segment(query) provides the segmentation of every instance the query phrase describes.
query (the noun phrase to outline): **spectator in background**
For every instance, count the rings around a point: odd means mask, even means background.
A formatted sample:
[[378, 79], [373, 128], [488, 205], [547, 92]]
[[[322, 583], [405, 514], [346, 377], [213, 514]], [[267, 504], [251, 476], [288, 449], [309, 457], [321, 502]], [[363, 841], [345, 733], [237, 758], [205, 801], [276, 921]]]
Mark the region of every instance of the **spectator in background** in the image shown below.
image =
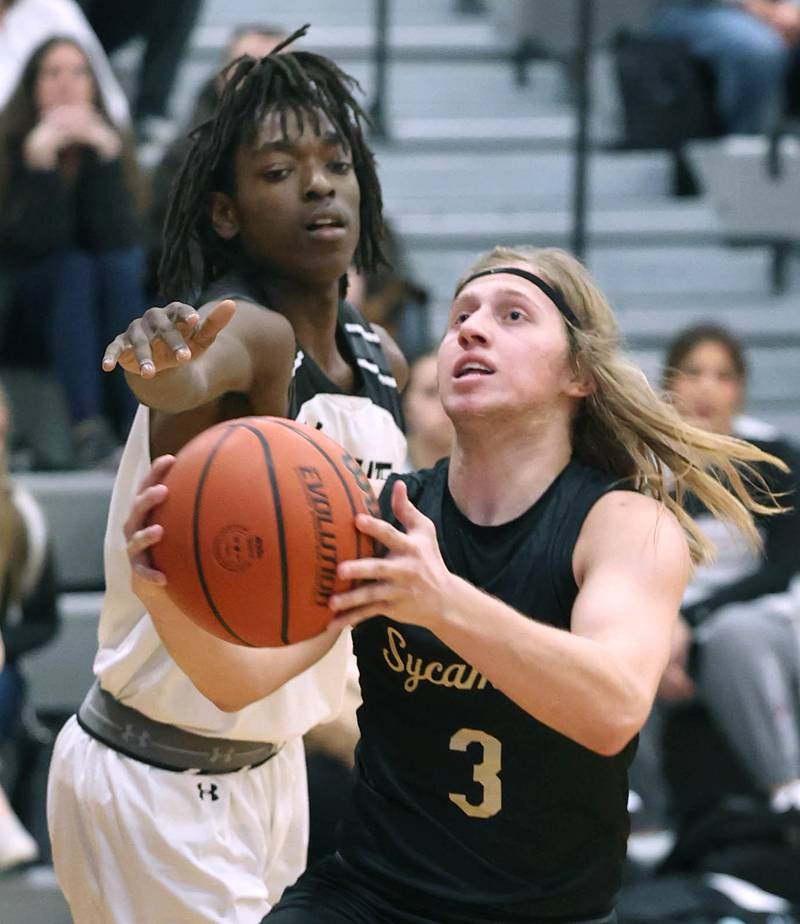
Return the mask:
[[422, 355], [410, 366], [408, 383], [403, 396], [403, 404], [407, 428], [407, 439], [412, 470], [431, 468], [439, 459], [450, 456], [453, 434], [452, 424], [442, 405], [439, 393], [436, 356], [434, 351]]
[[138, 75], [137, 88], [133, 104], [133, 115], [141, 141], [157, 141], [167, 122], [167, 109], [169, 98], [193, 28], [202, 5], [202, 0], [84, 0], [83, 5], [90, 23], [106, 51], [110, 54], [134, 38], [142, 38], [145, 44], [144, 53]]
[[[117, 442], [104, 413], [104, 378], [96, 360], [103, 343], [143, 311], [143, 255], [138, 243], [136, 168], [129, 140], [111, 123], [86, 53], [69, 37], [53, 37], [35, 50], [0, 120], [0, 259], [7, 280], [8, 298], [0, 356], [7, 365], [41, 366], [42, 354], [52, 363], [65, 390], [73, 421], [77, 464], [85, 468], [99, 463], [113, 451]], [[108, 379], [116, 404], [114, 416], [121, 431], [125, 428], [135, 406], [122, 381]]]
[[[152, 178], [150, 206], [148, 216], [148, 294], [154, 299], [157, 295], [156, 273], [160, 259], [162, 230], [165, 221], [172, 184], [185, 157], [191, 146], [190, 132], [211, 117], [224, 84], [224, 72], [212, 76], [203, 84], [197, 95], [191, 115], [172, 143], [168, 147], [153, 172]], [[222, 69], [242, 56], [261, 58], [268, 54], [289, 35], [281, 26], [252, 24], [239, 26], [231, 36], [225, 50]]]
[[7, 104], [33, 51], [49, 38], [55, 35], [72, 37], [85, 51], [96, 77], [104, 105], [115, 125], [121, 128], [128, 126], [130, 117], [127, 99], [113, 72], [106, 53], [75, 0], [0, 0], [0, 109]]
[[769, 426], [737, 417], [744, 403], [747, 368], [742, 346], [728, 330], [715, 325], [699, 325], [681, 332], [668, 349], [663, 382], [681, 415], [691, 423], [719, 434], [741, 437], [786, 462], [791, 473], [756, 466], [756, 471], [788, 510], [780, 515], [755, 517], [764, 545], [760, 555], [689, 495], [684, 507], [717, 547], [714, 562], [697, 567], [685, 593], [671, 658], [658, 692], [662, 710], [656, 710], [642, 737], [642, 759], [651, 764], [634, 770], [634, 787], [659, 814], [664, 794], [641, 792], [641, 778], [659, 778], [652, 762], [660, 760], [660, 721], [664, 705], [698, 696], [751, 777], [776, 810], [800, 807], [800, 701], [796, 695], [800, 678], [800, 602], [786, 591], [800, 568], [800, 500], [796, 491], [800, 460], [796, 449]]
[[716, 93], [718, 114], [726, 131], [733, 134], [758, 134], [769, 128], [771, 117], [782, 104], [784, 90], [790, 70], [800, 63], [800, 6], [793, 0], [662, 0], [654, 21], [654, 33], [660, 36], [684, 41], [696, 56], [708, 62], [716, 76]]
[[[18, 667], [19, 657], [42, 646], [53, 638], [57, 629], [56, 587], [52, 554], [43, 513], [31, 495], [10, 480], [7, 468], [7, 437], [9, 429], [9, 409], [5, 396], [0, 391], [0, 636], [6, 652], [5, 666], [0, 655], [0, 747], [14, 741], [21, 719], [25, 691], [23, 678]], [[4, 791], [0, 787], [0, 872], [21, 863], [34, 860], [38, 854], [36, 842], [23, 826], [13, 811]]]
[[398, 344], [406, 356], [412, 359], [427, 351], [430, 341], [427, 310], [428, 294], [425, 288], [416, 282], [408, 269], [401, 244], [390, 223], [386, 221], [383, 248], [388, 262], [373, 272], [362, 276], [352, 267], [348, 274], [347, 300], [361, 311], [370, 322], [384, 327]]

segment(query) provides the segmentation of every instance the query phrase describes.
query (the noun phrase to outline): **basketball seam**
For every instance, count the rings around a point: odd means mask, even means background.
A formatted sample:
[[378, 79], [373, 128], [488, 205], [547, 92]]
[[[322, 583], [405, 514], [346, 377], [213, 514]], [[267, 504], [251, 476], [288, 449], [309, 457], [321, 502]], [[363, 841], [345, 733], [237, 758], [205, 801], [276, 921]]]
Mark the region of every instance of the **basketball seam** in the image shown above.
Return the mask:
[[273, 459], [269, 445], [261, 431], [251, 425], [242, 423], [238, 425], [254, 434], [262, 445], [273, 497], [276, 518], [281, 567], [282, 604], [281, 609], [281, 639], [284, 644], [290, 644], [288, 635], [289, 623], [289, 594], [288, 563], [286, 549], [286, 541], [282, 508]]
[[[290, 430], [305, 440], [323, 456], [339, 479], [345, 491], [354, 517], [357, 515], [358, 511], [346, 480], [342, 475], [337, 465], [323, 448], [319, 446], [306, 434], [292, 426], [293, 421], [287, 423], [278, 419], [273, 419], [276, 424]], [[361, 558], [361, 549], [362, 537], [360, 532], [357, 528], [355, 531], [356, 539], [356, 558]], [[351, 580], [350, 585], [351, 589], [356, 586], [356, 582]]]
[[193, 513], [193, 539], [195, 563], [201, 587], [207, 603], [216, 619], [229, 634], [243, 644], [249, 647], [256, 647], [244, 639], [233, 630], [224, 619], [216, 606], [205, 578], [200, 547], [199, 524], [199, 512], [201, 496], [210, 467], [223, 443], [237, 427], [231, 426], [225, 430], [209, 454], [202, 468], [196, 491]]

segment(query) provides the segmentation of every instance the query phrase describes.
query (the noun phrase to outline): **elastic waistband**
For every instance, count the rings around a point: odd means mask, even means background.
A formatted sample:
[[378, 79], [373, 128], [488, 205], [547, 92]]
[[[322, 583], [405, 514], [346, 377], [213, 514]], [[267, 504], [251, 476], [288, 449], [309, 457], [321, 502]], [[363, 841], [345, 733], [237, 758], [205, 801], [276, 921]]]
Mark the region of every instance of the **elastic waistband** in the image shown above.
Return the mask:
[[259, 766], [267, 761], [280, 751], [282, 744], [243, 741], [208, 737], [191, 733], [171, 725], [153, 720], [136, 710], [122, 704], [95, 682], [81, 705], [77, 717], [78, 723], [85, 732], [107, 746], [131, 758], [160, 769], [191, 774], [225, 774]]

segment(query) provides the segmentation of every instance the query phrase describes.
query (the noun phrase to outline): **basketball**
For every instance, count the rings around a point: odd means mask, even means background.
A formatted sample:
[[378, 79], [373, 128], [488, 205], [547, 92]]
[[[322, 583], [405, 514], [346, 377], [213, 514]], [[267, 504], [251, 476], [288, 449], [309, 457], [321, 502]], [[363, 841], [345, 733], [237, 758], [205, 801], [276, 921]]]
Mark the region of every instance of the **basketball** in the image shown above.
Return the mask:
[[156, 508], [150, 522], [163, 525], [163, 538], [152, 548], [153, 565], [167, 576], [167, 595], [194, 622], [220, 639], [248, 646], [271, 647], [295, 643], [322, 633], [332, 617], [328, 597], [353, 585], [336, 577], [338, 562], [373, 554], [373, 541], [357, 531], [354, 521], [357, 512], [377, 513], [377, 505], [368, 480], [357, 461], [331, 438], [310, 427], [283, 418], [251, 417], [222, 422], [199, 435], [182, 448], [165, 480], [169, 490], [166, 500]]

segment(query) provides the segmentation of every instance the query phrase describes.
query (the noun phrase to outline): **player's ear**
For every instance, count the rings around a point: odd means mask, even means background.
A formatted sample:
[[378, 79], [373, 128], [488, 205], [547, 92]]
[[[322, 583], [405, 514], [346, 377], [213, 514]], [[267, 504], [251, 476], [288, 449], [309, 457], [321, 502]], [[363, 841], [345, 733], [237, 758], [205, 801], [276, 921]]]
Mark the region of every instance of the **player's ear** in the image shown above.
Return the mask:
[[570, 373], [566, 391], [569, 396], [575, 398], [584, 398], [595, 392], [597, 387], [595, 380], [590, 371], [581, 367], [580, 363], [572, 363], [570, 369]]
[[211, 220], [213, 228], [220, 237], [226, 240], [230, 240], [236, 237], [239, 232], [239, 225], [236, 207], [230, 196], [223, 192], [216, 191], [212, 193], [211, 208]]

